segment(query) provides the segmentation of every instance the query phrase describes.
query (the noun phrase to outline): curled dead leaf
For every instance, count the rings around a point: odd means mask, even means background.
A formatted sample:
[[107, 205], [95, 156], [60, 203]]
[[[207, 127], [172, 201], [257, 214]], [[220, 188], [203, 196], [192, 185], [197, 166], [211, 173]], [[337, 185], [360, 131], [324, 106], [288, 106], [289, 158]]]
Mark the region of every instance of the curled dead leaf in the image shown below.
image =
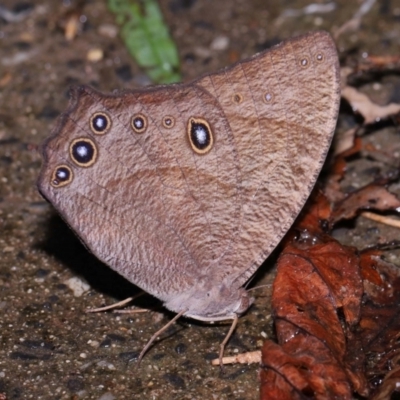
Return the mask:
[[342, 97], [346, 99], [349, 103], [354, 111], [362, 115], [365, 124], [373, 123], [379, 121], [392, 115], [396, 114], [400, 112], [400, 104], [395, 103], [391, 103], [385, 106], [381, 106], [376, 104], [372, 102], [366, 94], [360, 92], [356, 89], [349, 86], [345, 86], [342, 90]]
[[383, 211], [390, 210], [400, 210], [400, 200], [393, 194], [388, 191], [386, 187], [376, 183], [372, 183], [350, 194], [345, 198], [334, 206], [330, 219], [330, 224], [333, 225], [337, 222], [344, 219], [349, 219], [355, 217], [361, 209], [367, 210], [371, 209]]

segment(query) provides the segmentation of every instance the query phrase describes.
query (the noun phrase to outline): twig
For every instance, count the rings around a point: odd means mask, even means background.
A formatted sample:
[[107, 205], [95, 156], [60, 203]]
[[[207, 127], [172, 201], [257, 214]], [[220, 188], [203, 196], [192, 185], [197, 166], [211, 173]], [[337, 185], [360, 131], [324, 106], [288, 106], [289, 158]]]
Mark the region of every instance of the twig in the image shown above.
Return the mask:
[[[236, 363], [245, 364], [260, 363], [261, 361], [261, 350], [256, 350], [258, 351], [254, 351], [240, 354], [233, 356], [223, 357], [222, 360], [222, 364], [238, 364]], [[220, 365], [220, 360], [221, 359], [217, 358], [211, 361], [212, 366], [213, 365]]]
[[384, 216], [370, 212], [366, 211], [365, 211], [361, 213], [361, 216], [381, 223], [390, 226], [398, 228], [400, 228], [400, 219]]

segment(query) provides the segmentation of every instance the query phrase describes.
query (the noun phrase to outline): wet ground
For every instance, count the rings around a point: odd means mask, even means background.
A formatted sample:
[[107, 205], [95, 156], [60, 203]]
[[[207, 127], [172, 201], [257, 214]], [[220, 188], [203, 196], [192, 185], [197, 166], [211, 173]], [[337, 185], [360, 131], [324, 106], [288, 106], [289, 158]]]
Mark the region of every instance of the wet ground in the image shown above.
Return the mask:
[[[66, 41], [64, 27], [76, 3], [56, 1], [27, 1], [3, 0], [0, 5], [13, 12], [0, 19], [0, 385], [0, 393], [5, 393], [8, 399], [258, 399], [258, 366], [227, 366], [224, 373], [209, 364], [229, 327], [223, 324], [207, 325], [184, 319], [169, 329], [144, 358], [140, 368], [136, 368], [135, 359], [149, 337], [173, 316], [147, 295], [136, 301], [136, 305], [153, 308], [151, 312], [127, 316], [110, 313], [87, 314], [84, 309], [111, 303], [137, 293], [137, 289], [92, 257], [49, 205], [38, 195], [35, 184], [41, 162], [37, 147], [48, 134], [58, 114], [67, 107], [69, 86], [73, 84], [89, 84], [105, 92], [141, 86], [148, 80], [130, 58], [118, 36], [113, 15], [108, 12], [105, 1], [85, 1], [78, 13], [83, 23], [74, 40]], [[285, 38], [314, 29], [324, 29], [332, 32], [352, 17], [361, 4], [342, 0], [329, 2], [241, 0], [227, 2], [199, 0], [171, 0], [161, 2], [166, 21], [177, 44], [182, 62], [183, 79], [187, 80], [251, 55]], [[355, 59], [366, 52], [382, 55], [398, 54], [400, 49], [400, 5], [399, 1], [381, 0], [362, 18], [360, 27], [341, 36], [337, 44], [342, 54], [352, 54]], [[270, 291], [268, 287], [257, 292], [255, 304], [243, 318], [227, 348], [227, 354], [258, 349], [266, 336], [272, 335], [269, 301]], [[398, 238], [398, 230], [384, 227], [360, 218], [354, 225], [341, 227], [335, 234], [347, 243], [363, 247], [368, 244]], [[360, 160], [353, 162], [343, 185], [354, 188], [370, 180], [375, 168], [390, 168], [384, 162]], [[365, 88], [377, 102], [399, 101], [399, 78], [390, 77]], [[399, 157], [399, 139], [395, 128], [386, 127], [366, 139]], [[257, 284], [272, 283], [273, 275], [273, 256], [257, 275]], [[355, 122], [347, 115], [342, 115], [338, 129], [345, 129]], [[103, 54], [96, 62], [89, 60], [93, 50], [101, 50]], [[394, 252], [387, 256], [396, 262], [398, 253]], [[399, 184], [391, 188], [399, 194]], [[287, 11], [304, 9], [299, 13]]]

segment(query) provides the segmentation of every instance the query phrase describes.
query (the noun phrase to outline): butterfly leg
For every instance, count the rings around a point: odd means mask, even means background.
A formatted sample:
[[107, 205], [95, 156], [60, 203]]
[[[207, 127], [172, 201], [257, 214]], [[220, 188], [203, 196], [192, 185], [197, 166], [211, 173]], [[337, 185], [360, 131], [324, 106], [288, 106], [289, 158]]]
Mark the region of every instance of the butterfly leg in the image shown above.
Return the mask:
[[219, 360], [219, 364], [221, 369], [223, 369], [223, 356], [225, 348], [225, 347], [227, 343], [231, 337], [237, 325], [238, 321], [238, 316], [237, 314], [233, 314], [233, 321], [231, 326], [226, 336], [220, 345]]
[[139, 366], [142, 359], [149, 348], [152, 344], [157, 338], [157, 337], [167, 329], [174, 323], [186, 312], [187, 312], [187, 309], [181, 310], [178, 314], [159, 330], [155, 333], [152, 336], [145, 346], [142, 350], [138, 358], [138, 362], [137, 365]]
[[[121, 307], [141, 296], [146, 293], [142, 291], [134, 296], [130, 297], [127, 298], [119, 302], [117, 302], [107, 306], [96, 308], [90, 308], [85, 311], [88, 313], [93, 313], [100, 312]], [[140, 311], [138, 312], [142, 312], [144, 311]]]

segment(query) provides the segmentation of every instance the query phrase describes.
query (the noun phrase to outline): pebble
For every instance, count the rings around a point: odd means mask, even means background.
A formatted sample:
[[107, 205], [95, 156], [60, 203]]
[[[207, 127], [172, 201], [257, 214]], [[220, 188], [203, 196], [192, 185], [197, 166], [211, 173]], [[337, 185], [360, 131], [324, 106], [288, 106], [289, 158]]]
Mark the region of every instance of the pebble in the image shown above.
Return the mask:
[[104, 53], [102, 49], [98, 48], [94, 48], [89, 50], [86, 57], [88, 61], [93, 62], [97, 62], [103, 59], [104, 55]]
[[102, 36], [110, 38], [115, 38], [118, 34], [118, 27], [114, 25], [110, 24], [101, 24], [98, 29], [98, 33]]
[[85, 282], [79, 278], [77, 277], [73, 277], [63, 282], [65, 285], [72, 290], [75, 297], [79, 297], [81, 296], [90, 289], [90, 285]]
[[104, 360], [100, 361], [97, 364], [98, 367], [105, 368], [109, 370], [116, 370], [115, 365], [111, 363]]
[[99, 400], [112, 400], [116, 399], [116, 396], [111, 393], [112, 392], [108, 392], [102, 395], [102, 396], [97, 399]]
[[229, 37], [225, 36], [217, 36], [212, 42], [210, 46], [211, 50], [220, 51], [226, 50], [228, 48], [230, 40], [229, 41]]

